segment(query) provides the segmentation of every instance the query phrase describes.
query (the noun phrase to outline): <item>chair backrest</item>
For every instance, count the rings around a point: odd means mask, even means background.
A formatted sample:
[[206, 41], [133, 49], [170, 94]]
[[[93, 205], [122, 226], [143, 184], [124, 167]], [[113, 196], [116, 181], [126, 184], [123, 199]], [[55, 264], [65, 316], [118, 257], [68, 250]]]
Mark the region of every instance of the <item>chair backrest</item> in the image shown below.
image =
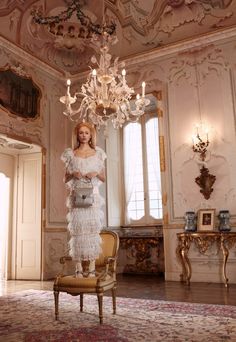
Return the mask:
[[104, 263], [104, 259], [107, 257], [112, 257], [116, 258], [118, 253], [119, 243], [119, 238], [118, 234], [112, 231], [107, 231], [103, 230], [105, 231], [101, 231], [100, 235], [101, 237], [101, 245], [102, 251], [99, 257], [96, 261], [96, 265], [98, 266], [102, 266]]

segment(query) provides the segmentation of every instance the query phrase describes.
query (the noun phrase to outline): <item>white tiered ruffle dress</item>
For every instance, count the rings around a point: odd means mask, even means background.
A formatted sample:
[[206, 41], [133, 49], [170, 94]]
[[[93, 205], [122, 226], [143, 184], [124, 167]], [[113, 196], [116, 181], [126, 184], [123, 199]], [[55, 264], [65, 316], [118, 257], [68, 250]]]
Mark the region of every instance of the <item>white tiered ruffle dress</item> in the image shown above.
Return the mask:
[[[104, 199], [99, 193], [99, 187], [102, 182], [96, 177], [92, 179], [94, 197], [94, 201], [93, 205], [87, 208], [73, 208], [72, 203], [72, 199], [70, 193], [67, 199], [67, 206], [69, 210], [68, 214], [67, 214], [68, 228], [70, 234], [69, 247], [69, 255], [75, 260], [79, 262], [83, 260], [94, 260], [99, 256], [101, 249], [100, 245], [101, 239], [99, 234], [103, 227], [104, 215], [101, 208], [104, 203]], [[75, 156], [73, 150], [69, 148], [64, 151], [61, 157], [62, 160], [65, 164], [67, 172], [70, 173], [80, 171], [82, 175], [91, 172], [96, 172], [100, 173], [104, 168], [104, 162], [106, 155], [104, 151], [100, 148], [96, 147], [94, 156], [83, 158]], [[70, 192], [78, 186], [79, 180], [73, 179], [65, 184], [69, 188]]]

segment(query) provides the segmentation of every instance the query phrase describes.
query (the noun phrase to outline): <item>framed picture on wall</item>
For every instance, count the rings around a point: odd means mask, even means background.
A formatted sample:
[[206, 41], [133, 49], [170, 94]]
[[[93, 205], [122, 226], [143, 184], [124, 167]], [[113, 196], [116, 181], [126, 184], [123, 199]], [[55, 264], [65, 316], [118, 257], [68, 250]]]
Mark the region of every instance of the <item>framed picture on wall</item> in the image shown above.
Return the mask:
[[201, 209], [198, 211], [198, 215], [197, 226], [198, 231], [212, 231], [214, 230], [215, 222], [215, 209]]

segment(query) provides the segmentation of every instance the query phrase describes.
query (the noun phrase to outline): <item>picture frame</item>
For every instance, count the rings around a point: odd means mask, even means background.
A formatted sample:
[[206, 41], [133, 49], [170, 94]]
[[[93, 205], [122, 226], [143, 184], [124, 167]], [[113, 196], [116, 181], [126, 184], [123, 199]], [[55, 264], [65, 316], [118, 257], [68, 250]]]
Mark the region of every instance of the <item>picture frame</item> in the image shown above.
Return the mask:
[[201, 209], [198, 211], [197, 230], [200, 231], [213, 231], [215, 227], [215, 216], [216, 210], [214, 209]]

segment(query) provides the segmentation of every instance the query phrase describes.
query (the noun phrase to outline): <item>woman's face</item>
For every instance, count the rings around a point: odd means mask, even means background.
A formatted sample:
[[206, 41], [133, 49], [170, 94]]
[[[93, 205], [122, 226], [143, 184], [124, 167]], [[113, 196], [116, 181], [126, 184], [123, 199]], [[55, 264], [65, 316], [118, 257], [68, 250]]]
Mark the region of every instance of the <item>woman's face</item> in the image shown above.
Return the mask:
[[79, 128], [78, 133], [78, 138], [79, 142], [84, 144], [89, 142], [89, 141], [91, 138], [91, 134], [90, 129], [85, 126], [83, 126]]

